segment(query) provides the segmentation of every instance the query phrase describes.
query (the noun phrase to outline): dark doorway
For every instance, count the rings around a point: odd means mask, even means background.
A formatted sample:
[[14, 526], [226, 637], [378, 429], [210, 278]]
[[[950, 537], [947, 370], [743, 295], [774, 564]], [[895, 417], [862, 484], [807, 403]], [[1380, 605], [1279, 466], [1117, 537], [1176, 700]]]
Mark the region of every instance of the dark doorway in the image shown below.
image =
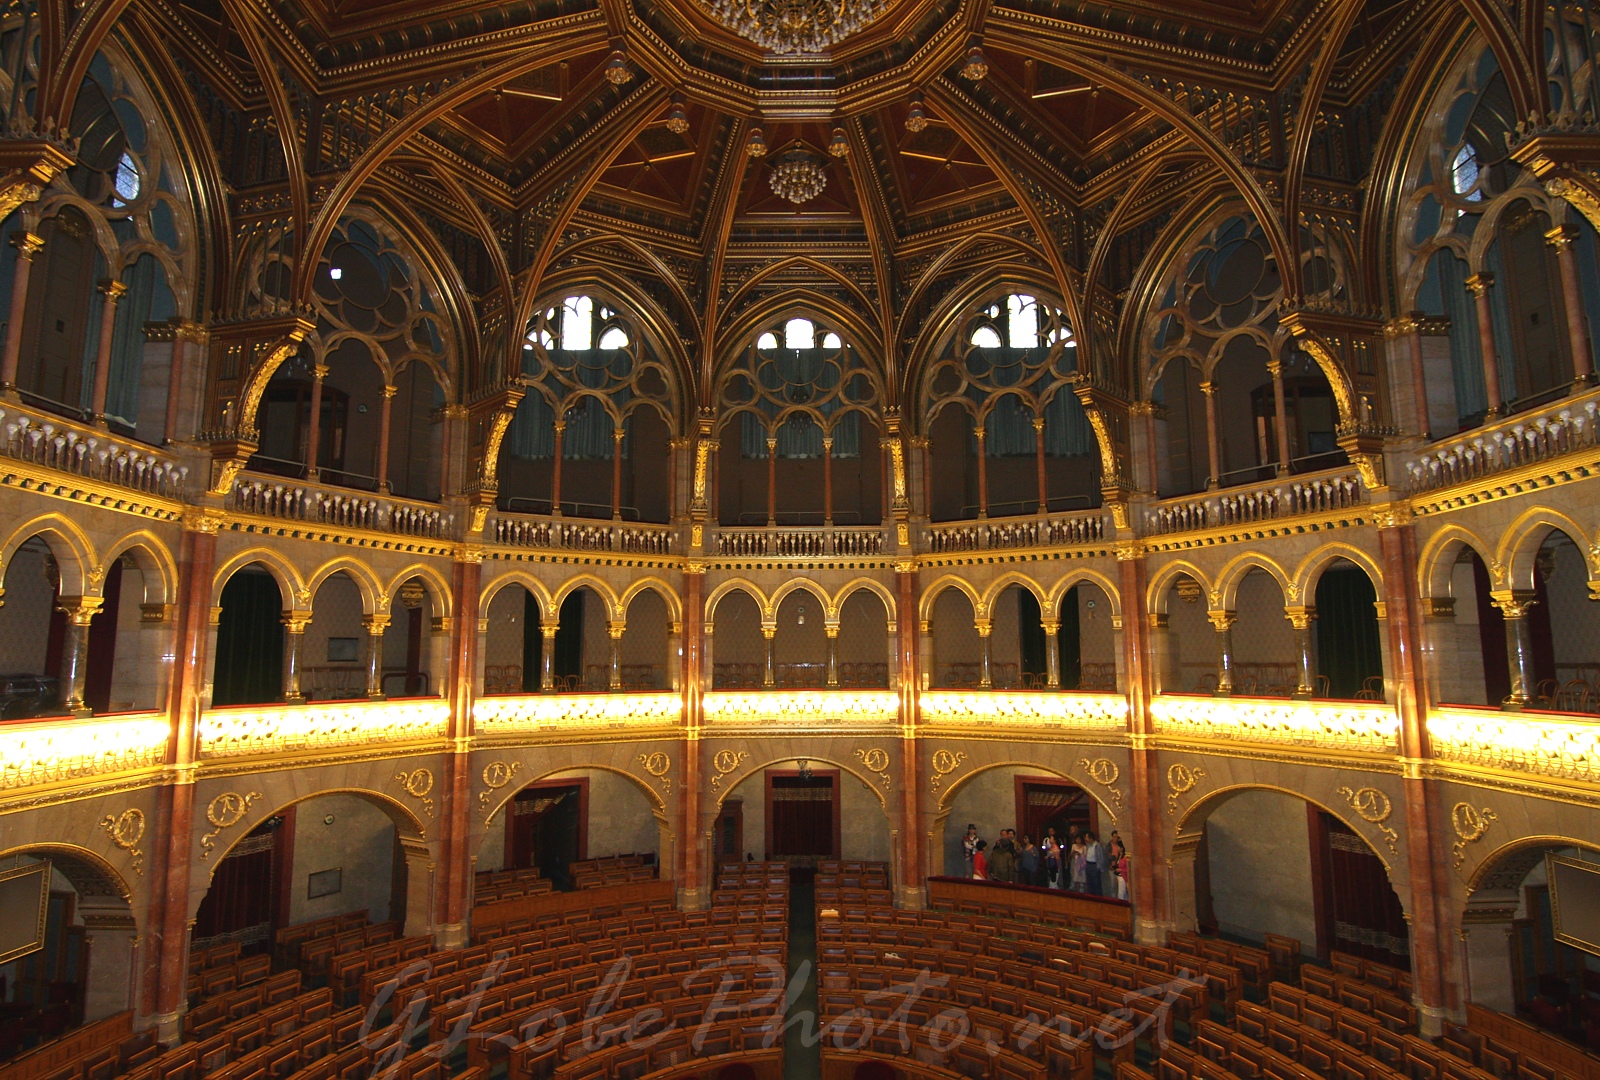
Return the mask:
[[558, 627], [553, 644], [553, 666], [558, 689], [577, 690], [583, 687], [584, 589], [579, 587], [566, 597], [560, 606]]
[[543, 637], [541, 622], [541, 614], [537, 598], [524, 588], [523, 622], [522, 669], [521, 689], [525, 693], [538, 692], [541, 688]]
[[209, 888], [200, 905], [191, 934], [191, 947], [201, 947], [222, 941], [238, 941], [244, 954], [270, 949], [275, 929], [286, 923], [287, 899], [285, 884], [292, 872], [293, 809], [267, 819], [234, 845], [218, 863]]
[[233, 575], [222, 590], [217, 639], [212, 705], [261, 704], [282, 700], [283, 685], [282, 672], [283, 652], [282, 597], [276, 580], [264, 571], [245, 569]]
[[110, 711], [122, 580], [122, 561], [114, 561], [105, 578], [102, 593], [105, 602], [90, 624], [88, 647], [89, 662], [85, 678], [85, 704], [96, 714]]
[[1315, 882], [1319, 946], [1325, 942], [1327, 947], [1405, 969], [1410, 967], [1409, 936], [1403, 909], [1389, 881], [1385, 864], [1362, 838], [1329, 813], [1313, 808], [1309, 811]]
[[743, 800], [729, 800], [723, 806], [718, 816], [715, 834], [716, 858], [720, 861], [743, 861], [744, 855], [743, 822]]
[[519, 793], [508, 807], [506, 821], [506, 869], [538, 867], [541, 876], [553, 882], [556, 890], [569, 891], [574, 888], [569, 865], [587, 858], [588, 783], [586, 779], [531, 785]]
[[1022, 674], [1022, 687], [1027, 688], [1039, 688], [1045, 685], [1047, 672], [1046, 653], [1046, 636], [1042, 623], [1041, 607], [1037, 598], [1029, 589], [1016, 587], [1018, 594], [1019, 649]]
[[1016, 815], [1018, 833], [1039, 840], [1053, 827], [1058, 838], [1065, 839], [1069, 834], [1070, 827], [1075, 826], [1080, 830], [1095, 830], [1097, 819], [1094, 802], [1082, 788], [1072, 782], [1044, 777], [1020, 777], [1016, 778]]
[[835, 770], [813, 772], [768, 770], [766, 774], [767, 824], [767, 849], [769, 858], [787, 861], [791, 867], [814, 868], [818, 860], [837, 858], [839, 849], [838, 787], [839, 773]]
[[1375, 591], [1371, 581], [1362, 569], [1352, 565], [1330, 567], [1319, 579], [1315, 590], [1317, 658], [1318, 672], [1327, 678], [1325, 696], [1336, 699], [1354, 699], [1365, 690], [1366, 696], [1376, 700], [1383, 698], [1383, 670]]

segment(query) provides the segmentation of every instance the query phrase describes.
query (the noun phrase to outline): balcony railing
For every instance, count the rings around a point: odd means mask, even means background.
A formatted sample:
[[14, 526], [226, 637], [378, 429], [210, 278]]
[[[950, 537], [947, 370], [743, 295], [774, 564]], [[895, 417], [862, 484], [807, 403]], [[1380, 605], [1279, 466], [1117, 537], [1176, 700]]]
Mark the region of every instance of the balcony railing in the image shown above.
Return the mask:
[[1215, 492], [1202, 497], [1188, 497], [1164, 501], [1151, 508], [1146, 519], [1146, 534], [1162, 535], [1240, 525], [1350, 509], [1366, 503], [1366, 492], [1356, 472], [1336, 469], [1327, 473]]
[[509, 546], [652, 555], [670, 555], [674, 552], [676, 531], [672, 526], [561, 519], [523, 515], [497, 514], [492, 521], [492, 534], [495, 543]]
[[775, 526], [771, 527], [722, 527], [715, 532], [713, 550], [717, 555], [740, 558], [808, 558], [881, 556], [885, 550], [884, 531], [880, 526]]
[[0, 725], [0, 791], [158, 766], [164, 761], [168, 740], [169, 725], [165, 714], [124, 714], [87, 719], [53, 718]]
[[11, 404], [0, 410], [0, 456], [169, 499], [181, 499], [188, 469], [150, 447], [128, 440], [117, 439], [100, 430], [78, 425], [52, 414], [36, 414], [19, 405]]
[[1064, 546], [1104, 542], [1107, 530], [1105, 516], [1100, 510], [1070, 512], [1041, 517], [941, 524], [929, 526], [926, 531], [927, 550], [931, 553], [955, 553], [972, 551]]
[[780, 691], [712, 691], [702, 698], [706, 724], [740, 724], [751, 725], [808, 723], [822, 725], [893, 725], [898, 721], [900, 696], [897, 692], [882, 690], [784, 690]]
[[1151, 715], [1156, 730], [1163, 734], [1209, 739], [1228, 739], [1290, 744], [1324, 749], [1392, 753], [1397, 749], [1398, 719], [1391, 705], [1349, 701], [1293, 701], [1245, 698], [1194, 697], [1162, 694], [1151, 700]]
[[922, 722], [931, 724], [994, 725], [1112, 731], [1125, 729], [1128, 715], [1128, 700], [1121, 694], [962, 690], [931, 690], [920, 693], [919, 704]]
[[1415, 495], [1485, 478], [1502, 472], [1556, 458], [1574, 451], [1593, 448], [1600, 442], [1600, 398], [1592, 397], [1583, 401], [1566, 400], [1528, 414], [1517, 415], [1433, 449], [1407, 464], [1407, 493]]
[[1434, 757], [1438, 760], [1476, 767], [1525, 773], [1565, 781], [1600, 782], [1600, 722], [1590, 719], [1532, 712], [1508, 713], [1495, 710], [1445, 706], [1430, 714], [1427, 725]]
[[394, 743], [427, 741], [444, 737], [447, 731], [449, 703], [437, 698], [390, 701], [354, 701], [320, 704], [231, 707], [209, 710], [201, 716], [199, 730], [201, 757], [221, 758]]
[[518, 734], [544, 730], [576, 730], [679, 725], [682, 715], [682, 696], [674, 691], [617, 693], [530, 695], [512, 695], [480, 698], [474, 703], [473, 714], [477, 734], [485, 736]]
[[429, 503], [378, 496], [361, 495], [346, 489], [299, 481], [260, 479], [246, 475], [236, 481], [228, 498], [228, 509], [238, 513], [351, 529], [361, 529], [437, 539], [447, 538], [452, 530], [454, 516]]

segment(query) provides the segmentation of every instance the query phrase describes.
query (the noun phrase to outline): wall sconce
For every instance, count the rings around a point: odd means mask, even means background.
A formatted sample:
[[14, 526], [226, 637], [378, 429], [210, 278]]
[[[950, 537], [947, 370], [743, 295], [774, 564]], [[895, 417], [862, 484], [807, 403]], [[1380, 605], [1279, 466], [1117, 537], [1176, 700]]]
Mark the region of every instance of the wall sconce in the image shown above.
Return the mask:
[[806, 614], [804, 605], [799, 605], [798, 610], [797, 625], [803, 626], [805, 623], [805, 614]]
[[799, 778], [803, 781], [810, 781], [812, 778], [812, 771], [810, 767], [808, 759], [799, 759]]

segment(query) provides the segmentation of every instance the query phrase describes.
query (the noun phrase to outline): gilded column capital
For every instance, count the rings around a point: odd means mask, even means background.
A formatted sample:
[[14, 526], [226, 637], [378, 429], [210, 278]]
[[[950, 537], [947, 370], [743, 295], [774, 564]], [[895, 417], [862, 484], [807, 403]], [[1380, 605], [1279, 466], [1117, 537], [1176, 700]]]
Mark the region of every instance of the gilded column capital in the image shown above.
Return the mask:
[[1229, 631], [1237, 619], [1237, 613], [1233, 610], [1208, 610], [1207, 617], [1217, 632]]
[[825, 624], [824, 629], [826, 638], [831, 639], [837, 639], [839, 635], [840, 629], [839, 624]]
[[1512, 590], [1508, 591], [1491, 591], [1491, 604], [1502, 612], [1506, 620], [1524, 619], [1530, 610], [1537, 602], [1536, 593], [1531, 590]]
[[16, 248], [19, 259], [29, 260], [43, 248], [44, 242], [43, 238], [31, 232], [23, 231], [12, 236], [10, 243]]
[[613, 641], [622, 639], [626, 629], [625, 623], [619, 622], [607, 622], [607, 634]]
[[182, 512], [180, 520], [185, 531], [216, 535], [220, 530], [224, 522], [224, 515], [220, 510], [204, 507], [187, 507]]
[[107, 278], [100, 279], [97, 285], [97, 290], [107, 297], [108, 302], [116, 303], [128, 292], [128, 285], [118, 280]]
[[1464, 283], [1469, 292], [1478, 297], [1486, 296], [1487, 292], [1495, 283], [1495, 276], [1492, 272], [1482, 271], [1465, 279]]
[[1290, 621], [1293, 628], [1297, 630], [1309, 629], [1312, 622], [1317, 618], [1315, 606], [1285, 606], [1285, 617]]
[[56, 608], [66, 615], [73, 625], [87, 627], [103, 606], [105, 598], [92, 596], [60, 596]]
[[282, 613], [280, 620], [289, 634], [303, 635], [312, 621], [312, 612], [308, 611], [295, 610]]
[[367, 615], [363, 617], [363, 624], [369, 634], [375, 636], [381, 636], [389, 626], [391, 618], [387, 613]]
[[1559, 252], [1570, 250], [1577, 240], [1580, 232], [1576, 226], [1569, 224], [1560, 224], [1543, 234], [1548, 245]]
[[381, 390], [383, 398], [387, 399], [391, 399], [395, 397], [398, 391], [398, 386], [385, 384]]

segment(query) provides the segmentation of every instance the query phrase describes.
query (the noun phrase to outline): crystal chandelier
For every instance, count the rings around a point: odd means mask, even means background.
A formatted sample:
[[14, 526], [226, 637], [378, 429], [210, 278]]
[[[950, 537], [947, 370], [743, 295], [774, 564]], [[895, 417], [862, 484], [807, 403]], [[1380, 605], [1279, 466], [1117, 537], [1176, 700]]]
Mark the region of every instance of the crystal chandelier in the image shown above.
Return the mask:
[[822, 164], [804, 151], [795, 150], [789, 153], [773, 168], [769, 182], [773, 192], [797, 205], [805, 203], [820, 194], [826, 186], [826, 177]]
[[819, 53], [873, 22], [883, 10], [884, 0], [705, 0], [706, 6], [714, 17], [735, 33], [776, 54]]

